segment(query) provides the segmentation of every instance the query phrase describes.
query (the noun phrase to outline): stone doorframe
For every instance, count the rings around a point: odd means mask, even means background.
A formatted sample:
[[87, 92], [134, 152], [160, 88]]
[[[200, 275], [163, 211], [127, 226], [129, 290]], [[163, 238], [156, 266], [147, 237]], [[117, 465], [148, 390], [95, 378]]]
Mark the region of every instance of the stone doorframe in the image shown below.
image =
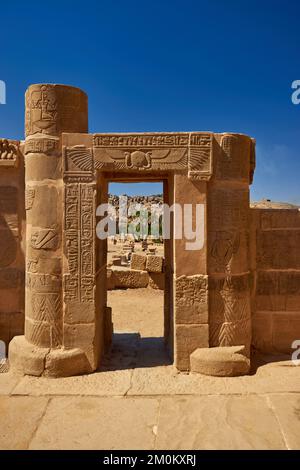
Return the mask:
[[60, 85], [32, 85], [26, 92], [26, 132], [25, 151], [26, 207], [27, 211], [25, 336], [15, 337], [10, 344], [9, 353], [11, 366], [25, 373], [35, 375], [64, 376], [93, 372], [98, 366], [112, 335], [110, 313], [106, 303], [106, 245], [96, 238], [96, 207], [107, 200], [107, 180], [114, 178], [130, 180], [143, 180], [151, 178], [165, 180], [165, 201], [171, 204], [205, 204], [205, 241], [202, 250], [186, 250], [186, 239], [173, 240], [167, 251], [166, 325], [165, 332], [176, 367], [184, 371], [190, 369], [190, 355], [195, 349], [204, 347], [245, 345], [246, 354], [250, 353], [251, 327], [249, 253], [249, 190], [255, 166], [255, 142], [249, 137], [242, 134], [201, 132], [121, 134], [87, 134], [87, 97], [80, 89]]

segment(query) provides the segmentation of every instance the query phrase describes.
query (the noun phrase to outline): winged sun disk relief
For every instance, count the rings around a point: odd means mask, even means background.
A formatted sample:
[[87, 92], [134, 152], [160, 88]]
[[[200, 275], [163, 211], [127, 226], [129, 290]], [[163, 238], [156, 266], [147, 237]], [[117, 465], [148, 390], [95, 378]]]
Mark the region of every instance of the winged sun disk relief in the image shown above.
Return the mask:
[[75, 146], [71, 148], [67, 148], [67, 157], [69, 157], [75, 166], [84, 171], [92, 171], [94, 165], [94, 169], [102, 169], [107, 164], [109, 165], [114, 164], [116, 169], [148, 169], [158, 167], [161, 169], [169, 169], [171, 165], [177, 164], [175, 165], [183, 169], [187, 167], [187, 149], [157, 149], [145, 152], [141, 150], [136, 150], [132, 152], [117, 149], [113, 150], [108, 149], [104, 149], [105, 157], [102, 161], [97, 159], [93, 160], [93, 156], [90, 150], [83, 146]]

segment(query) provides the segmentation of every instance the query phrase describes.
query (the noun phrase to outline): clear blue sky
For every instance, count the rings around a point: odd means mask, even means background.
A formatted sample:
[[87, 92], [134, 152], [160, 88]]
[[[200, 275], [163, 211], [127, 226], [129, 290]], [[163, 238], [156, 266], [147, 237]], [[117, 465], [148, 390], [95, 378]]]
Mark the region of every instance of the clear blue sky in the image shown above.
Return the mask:
[[[0, 79], [7, 83], [7, 105], [0, 105], [0, 133], [2, 137], [23, 138], [24, 91], [29, 84], [43, 82], [71, 84], [84, 89], [89, 95], [90, 132], [195, 130], [232, 131], [245, 133], [257, 138], [257, 169], [251, 197], [256, 200], [263, 197], [300, 203], [300, 105], [296, 106], [291, 103], [291, 82], [300, 78], [300, 0], [242, 0], [168, 1], [164, 0], [64, 1], [27, 1], [0, 2], [1, 42]], [[157, 192], [157, 188], [151, 188], [150, 192]], [[145, 186], [142, 192], [150, 189]]]

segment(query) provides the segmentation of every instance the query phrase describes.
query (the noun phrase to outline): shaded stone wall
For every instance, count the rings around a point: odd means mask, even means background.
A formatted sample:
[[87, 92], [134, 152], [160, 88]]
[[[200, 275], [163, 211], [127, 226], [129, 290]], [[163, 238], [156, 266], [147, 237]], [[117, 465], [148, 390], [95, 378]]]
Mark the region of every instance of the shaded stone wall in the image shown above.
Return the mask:
[[253, 209], [249, 210], [251, 215], [251, 266], [253, 282], [252, 291], [252, 344], [254, 348], [267, 353], [292, 353], [291, 345], [293, 341], [300, 338], [300, 211], [296, 209]]
[[4, 341], [7, 347], [10, 341], [15, 335], [19, 335], [23, 333], [24, 325], [24, 269], [25, 271], [24, 250], [25, 213], [24, 202], [24, 162], [20, 142], [11, 140], [0, 139], [0, 340]]

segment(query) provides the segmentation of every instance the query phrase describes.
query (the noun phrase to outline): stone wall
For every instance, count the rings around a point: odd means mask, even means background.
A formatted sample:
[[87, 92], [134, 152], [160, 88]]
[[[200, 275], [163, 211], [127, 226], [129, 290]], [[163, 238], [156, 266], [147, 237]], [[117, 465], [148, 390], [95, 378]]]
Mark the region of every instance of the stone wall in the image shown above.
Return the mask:
[[7, 347], [9, 342], [14, 336], [23, 334], [24, 324], [24, 272], [25, 268], [24, 251], [25, 228], [24, 179], [24, 162], [20, 146], [20, 142], [11, 140], [0, 139], [0, 258], [0, 340], [4, 341]]
[[293, 341], [300, 338], [300, 211], [296, 209], [255, 209], [250, 209], [251, 217], [251, 249], [252, 289], [252, 344], [254, 348], [267, 353], [288, 353], [292, 352], [291, 345]]
[[[252, 321], [252, 347], [266, 353], [290, 353], [292, 341], [300, 338], [300, 211], [296, 209], [274, 209], [250, 208], [250, 237], [251, 299]], [[25, 231], [25, 206], [29, 210], [32, 203], [31, 193], [27, 191], [25, 199], [23, 145], [16, 141], [0, 139], [0, 233], [1, 237], [0, 254], [0, 339], [7, 345], [14, 336], [24, 334], [24, 311]]]

